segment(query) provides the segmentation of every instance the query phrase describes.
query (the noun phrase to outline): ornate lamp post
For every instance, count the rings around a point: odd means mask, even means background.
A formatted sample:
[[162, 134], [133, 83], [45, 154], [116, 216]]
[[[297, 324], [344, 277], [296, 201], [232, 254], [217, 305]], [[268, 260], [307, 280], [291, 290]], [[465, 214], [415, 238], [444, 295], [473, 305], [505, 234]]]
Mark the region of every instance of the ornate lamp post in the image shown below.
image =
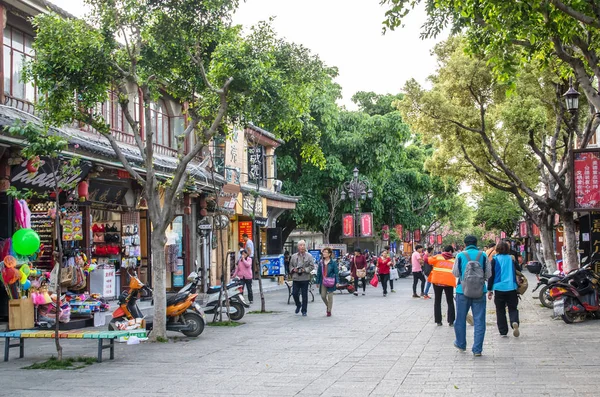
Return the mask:
[[341, 197], [342, 201], [347, 199], [354, 200], [355, 206], [355, 212], [354, 216], [355, 226], [354, 230], [355, 236], [355, 245], [354, 249], [358, 248], [359, 240], [360, 208], [360, 200], [373, 199], [373, 192], [367, 182], [361, 181], [359, 179], [359, 169], [354, 167], [352, 180], [344, 183], [342, 187]]

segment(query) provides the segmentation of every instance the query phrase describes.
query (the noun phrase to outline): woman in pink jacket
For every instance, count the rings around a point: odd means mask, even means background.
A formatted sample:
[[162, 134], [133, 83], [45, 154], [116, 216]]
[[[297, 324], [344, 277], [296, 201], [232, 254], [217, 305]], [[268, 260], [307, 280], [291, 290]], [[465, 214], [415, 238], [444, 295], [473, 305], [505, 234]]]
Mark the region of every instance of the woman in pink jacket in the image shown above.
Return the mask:
[[247, 289], [248, 293], [248, 299], [251, 304], [253, 303], [252, 280], [252, 258], [248, 257], [248, 252], [242, 249], [240, 258], [238, 261], [233, 277], [238, 277], [242, 282]]

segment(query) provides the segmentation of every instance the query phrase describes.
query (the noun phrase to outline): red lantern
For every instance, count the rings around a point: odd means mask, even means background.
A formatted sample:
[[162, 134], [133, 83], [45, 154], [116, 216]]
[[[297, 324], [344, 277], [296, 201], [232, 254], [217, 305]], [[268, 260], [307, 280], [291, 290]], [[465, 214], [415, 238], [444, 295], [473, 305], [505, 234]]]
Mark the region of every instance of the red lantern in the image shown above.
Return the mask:
[[88, 191], [89, 185], [87, 181], [84, 180], [80, 182], [78, 186], [78, 190], [79, 200], [83, 202], [87, 200], [88, 196]]
[[40, 158], [39, 156], [35, 156], [28, 160], [26, 166], [28, 172], [31, 173], [35, 173], [38, 171], [40, 164]]

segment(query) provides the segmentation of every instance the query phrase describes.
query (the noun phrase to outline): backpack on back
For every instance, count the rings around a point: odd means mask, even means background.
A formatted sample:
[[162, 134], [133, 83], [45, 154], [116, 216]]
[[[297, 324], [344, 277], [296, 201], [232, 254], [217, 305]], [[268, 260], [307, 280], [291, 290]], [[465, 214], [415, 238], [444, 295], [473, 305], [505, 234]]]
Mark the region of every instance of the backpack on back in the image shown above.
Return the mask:
[[480, 261], [483, 252], [479, 251], [475, 260], [472, 260], [469, 256], [467, 252], [465, 252], [465, 256], [468, 261], [465, 267], [464, 276], [460, 283], [462, 285], [463, 295], [469, 298], [478, 299], [482, 297], [484, 292], [485, 278], [485, 270]]

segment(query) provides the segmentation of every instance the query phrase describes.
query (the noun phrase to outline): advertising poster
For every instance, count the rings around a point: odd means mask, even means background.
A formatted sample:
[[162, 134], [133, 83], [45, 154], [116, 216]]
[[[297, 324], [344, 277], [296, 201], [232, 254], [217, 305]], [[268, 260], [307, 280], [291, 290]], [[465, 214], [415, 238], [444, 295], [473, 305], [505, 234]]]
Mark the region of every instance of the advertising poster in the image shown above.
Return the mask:
[[353, 215], [349, 214], [344, 214], [342, 218], [343, 230], [343, 236], [346, 237], [353, 237], [354, 235], [354, 219]]
[[416, 242], [420, 242], [421, 238], [421, 233], [420, 229], [416, 229], [418, 230], [415, 230], [413, 235], [414, 237], [414, 241]]
[[574, 194], [574, 211], [588, 210], [600, 210], [600, 178], [599, 174], [600, 158], [600, 150], [596, 149], [584, 150], [574, 151], [573, 156]]
[[250, 240], [254, 241], [252, 231], [253, 227], [252, 221], [240, 221], [238, 222], [239, 230], [239, 234], [238, 238], [239, 238], [238, 242], [243, 242], [243, 234], [247, 234], [248, 235]]
[[261, 264], [261, 276], [276, 276], [285, 275], [284, 255], [271, 255], [269, 256], [262, 256], [260, 266]]

